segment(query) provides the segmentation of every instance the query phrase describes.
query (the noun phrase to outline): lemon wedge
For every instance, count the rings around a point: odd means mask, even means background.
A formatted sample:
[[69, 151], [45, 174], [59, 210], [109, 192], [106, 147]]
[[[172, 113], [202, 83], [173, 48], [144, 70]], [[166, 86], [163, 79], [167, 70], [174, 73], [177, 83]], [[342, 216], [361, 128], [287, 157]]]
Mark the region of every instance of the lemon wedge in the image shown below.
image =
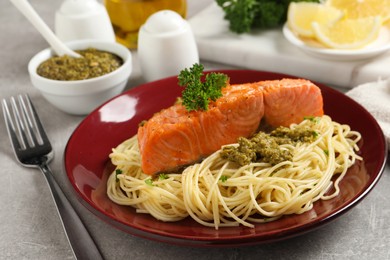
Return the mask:
[[327, 6], [331, 6], [342, 10], [345, 12], [346, 18], [350, 19], [354, 19], [367, 17], [374, 16], [381, 16], [383, 23], [390, 19], [390, 0], [327, 0], [326, 3]]
[[378, 15], [373, 17], [369, 17], [356, 19], [344, 19], [330, 25], [326, 25], [315, 22], [312, 23], [312, 27], [316, 37], [318, 41], [328, 47], [338, 49], [355, 49], [360, 48], [370, 43], [375, 40], [378, 34], [381, 27], [381, 19]]
[[315, 36], [314, 32], [312, 28], [312, 23], [315, 22], [321, 25], [327, 25], [335, 22], [339, 20], [343, 17], [343, 12], [340, 10], [331, 6], [321, 4], [317, 3], [305, 2], [291, 2], [288, 9], [287, 20], [287, 24], [292, 31], [301, 36], [308, 37], [313, 37]]

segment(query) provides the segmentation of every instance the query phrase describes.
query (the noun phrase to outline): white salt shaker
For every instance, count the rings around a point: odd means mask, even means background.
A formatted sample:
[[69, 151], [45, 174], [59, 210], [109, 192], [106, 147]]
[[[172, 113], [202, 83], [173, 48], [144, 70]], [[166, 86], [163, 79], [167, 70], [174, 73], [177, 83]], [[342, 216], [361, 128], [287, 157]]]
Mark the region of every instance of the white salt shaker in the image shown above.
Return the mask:
[[60, 39], [64, 41], [70, 41], [82, 39], [95, 39], [111, 41], [115, 41], [115, 36], [111, 22], [106, 9], [103, 5], [95, 0], [65, 0], [62, 4], [60, 8], [56, 13], [55, 18], [55, 32]]
[[199, 57], [195, 39], [190, 26], [188, 22], [181, 17], [178, 13], [170, 10], [162, 10], [151, 15], [140, 29], [138, 39], [138, 52], [141, 70], [146, 81], [151, 81], [170, 76], [178, 75], [182, 69], [192, 67], [194, 63], [199, 63]]

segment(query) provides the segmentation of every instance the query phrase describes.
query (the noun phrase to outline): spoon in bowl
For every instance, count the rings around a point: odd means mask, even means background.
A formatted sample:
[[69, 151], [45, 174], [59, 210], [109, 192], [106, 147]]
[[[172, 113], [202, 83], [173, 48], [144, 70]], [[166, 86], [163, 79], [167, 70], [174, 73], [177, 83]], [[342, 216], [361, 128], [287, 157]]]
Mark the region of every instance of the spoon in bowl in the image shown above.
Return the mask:
[[36, 12], [27, 0], [10, 0], [17, 8], [32, 24], [41, 34], [49, 44], [56, 54], [60, 56], [65, 55], [78, 58], [82, 57], [81, 55], [75, 52], [69, 48], [61, 41], [59, 39], [45, 23], [42, 19]]

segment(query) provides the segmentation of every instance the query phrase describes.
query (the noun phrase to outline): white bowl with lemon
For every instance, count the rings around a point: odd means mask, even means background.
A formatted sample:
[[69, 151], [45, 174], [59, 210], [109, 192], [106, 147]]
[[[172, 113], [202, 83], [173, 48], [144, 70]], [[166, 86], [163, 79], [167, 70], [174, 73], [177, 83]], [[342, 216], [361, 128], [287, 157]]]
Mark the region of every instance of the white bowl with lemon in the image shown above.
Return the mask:
[[380, 54], [390, 49], [390, 28], [386, 23], [390, 18], [390, 6], [386, 5], [381, 7], [367, 9], [365, 0], [360, 5], [359, 1], [343, 0], [329, 0], [324, 3], [309, 3], [305, 2], [291, 3], [288, 10], [288, 18], [283, 30], [284, 35], [289, 41], [309, 54], [323, 58], [337, 60], [353, 60], [369, 58]]

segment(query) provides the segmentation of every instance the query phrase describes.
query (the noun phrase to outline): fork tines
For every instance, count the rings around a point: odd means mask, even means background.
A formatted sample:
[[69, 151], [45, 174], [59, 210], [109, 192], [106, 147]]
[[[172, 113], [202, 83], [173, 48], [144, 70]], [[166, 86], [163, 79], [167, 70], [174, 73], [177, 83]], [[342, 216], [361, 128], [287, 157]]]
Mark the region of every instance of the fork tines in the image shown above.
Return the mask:
[[7, 100], [5, 99], [2, 100], [2, 104], [4, 116], [7, 127], [8, 132], [14, 149], [19, 149], [23, 150], [29, 147], [35, 147], [49, 142], [42, 125], [40, 121], [33, 105], [28, 95], [19, 95], [15, 98], [16, 97], [11, 97], [9, 101], [11, 109], [9, 107]]

